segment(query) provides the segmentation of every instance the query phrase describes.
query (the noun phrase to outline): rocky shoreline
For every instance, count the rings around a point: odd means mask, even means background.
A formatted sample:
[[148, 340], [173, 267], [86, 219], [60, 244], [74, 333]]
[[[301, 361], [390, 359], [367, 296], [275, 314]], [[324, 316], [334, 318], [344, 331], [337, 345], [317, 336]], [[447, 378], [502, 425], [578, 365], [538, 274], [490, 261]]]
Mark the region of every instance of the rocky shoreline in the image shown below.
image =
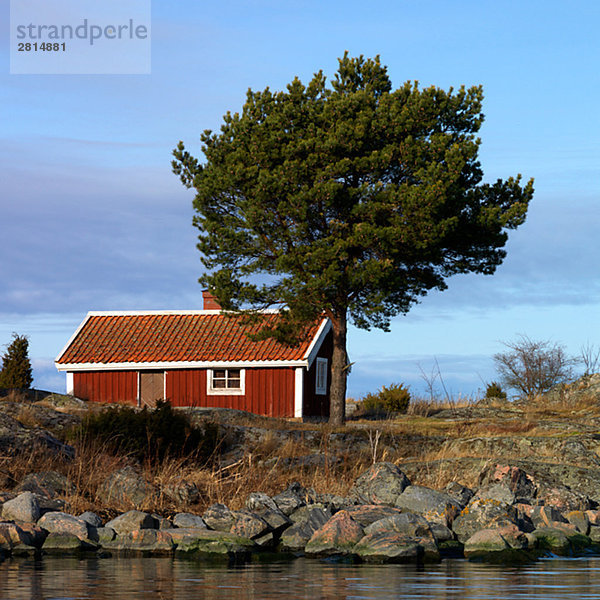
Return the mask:
[[523, 562], [550, 554], [573, 556], [600, 552], [600, 375], [596, 373], [531, 402], [482, 401], [421, 414], [397, 415], [383, 422], [353, 421], [342, 429], [275, 419], [224, 409], [180, 409], [194, 428], [219, 427], [220, 449], [211, 466], [136, 460], [125, 455], [85, 455], [85, 445], [76, 445], [66, 433], [91, 412], [108, 409], [70, 397], [36, 393], [0, 402], [0, 558], [49, 554], [102, 556], [165, 555], [236, 562], [303, 557], [360, 562], [425, 562], [454, 557], [493, 562]]
[[198, 560], [223, 560], [236, 563], [252, 560], [270, 560], [298, 557], [373, 563], [417, 563], [436, 562], [448, 557], [463, 557], [473, 560], [497, 563], [527, 562], [546, 555], [575, 556], [600, 552], [600, 511], [596, 500], [565, 487], [548, 486], [516, 466], [496, 464], [485, 468], [480, 475], [480, 485], [476, 490], [452, 482], [442, 491], [412, 484], [405, 474], [393, 463], [381, 462], [373, 465], [358, 478], [347, 497], [319, 494], [296, 483], [273, 497], [257, 492], [249, 494], [244, 510], [231, 510], [223, 504], [212, 504], [201, 514], [177, 513], [170, 519], [138, 510], [128, 511], [107, 522], [92, 512], [75, 515], [42, 507], [35, 492], [26, 491], [3, 503], [0, 524], [0, 557], [57, 555], [128, 556], [170, 555]]

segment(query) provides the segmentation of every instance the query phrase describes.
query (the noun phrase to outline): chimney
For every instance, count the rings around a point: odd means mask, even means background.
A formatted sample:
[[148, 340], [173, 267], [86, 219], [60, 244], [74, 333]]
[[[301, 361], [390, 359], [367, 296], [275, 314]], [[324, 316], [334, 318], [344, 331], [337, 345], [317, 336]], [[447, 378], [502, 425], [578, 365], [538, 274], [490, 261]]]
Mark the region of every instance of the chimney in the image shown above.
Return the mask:
[[221, 310], [221, 307], [216, 298], [207, 290], [202, 290], [203, 302], [203, 310]]

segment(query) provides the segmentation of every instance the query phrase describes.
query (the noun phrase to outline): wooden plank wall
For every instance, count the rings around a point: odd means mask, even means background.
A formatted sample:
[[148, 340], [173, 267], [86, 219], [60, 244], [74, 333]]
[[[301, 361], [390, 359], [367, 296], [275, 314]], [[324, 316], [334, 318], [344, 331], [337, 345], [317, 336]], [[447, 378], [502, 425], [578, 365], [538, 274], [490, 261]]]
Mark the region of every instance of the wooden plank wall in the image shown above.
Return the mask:
[[[166, 372], [166, 398], [175, 406], [192, 406], [233, 408], [267, 416], [280, 417], [294, 417], [295, 374], [293, 368], [245, 369], [245, 395], [207, 395], [206, 370], [170, 370]], [[138, 371], [87, 371], [74, 373], [74, 395], [83, 399], [100, 402], [137, 404], [138, 390]]]
[[207, 387], [206, 380], [207, 374], [205, 370], [172, 370], [167, 372], [166, 379], [166, 397], [172, 402], [173, 406], [195, 406], [233, 408], [267, 416], [282, 417], [294, 417], [294, 387], [295, 381], [293, 368], [262, 368], [260, 369], [245, 369], [245, 395], [208, 395], [206, 391]]
[[329, 417], [330, 410], [331, 363], [333, 347], [333, 333], [330, 331], [325, 338], [316, 356], [328, 359], [327, 390], [327, 395], [318, 395], [315, 393], [316, 385], [316, 358], [308, 371], [304, 373], [304, 389], [303, 412], [304, 416], [313, 416]]
[[157, 400], [163, 400], [165, 395], [164, 384], [164, 371], [141, 371], [140, 374], [139, 384], [140, 390], [140, 402], [141, 406], [146, 406], [152, 408], [156, 407]]
[[73, 377], [74, 391], [74, 395], [79, 398], [92, 401], [114, 403], [122, 403], [137, 404], [138, 384], [138, 375], [136, 371], [86, 371], [84, 372], [75, 372]]

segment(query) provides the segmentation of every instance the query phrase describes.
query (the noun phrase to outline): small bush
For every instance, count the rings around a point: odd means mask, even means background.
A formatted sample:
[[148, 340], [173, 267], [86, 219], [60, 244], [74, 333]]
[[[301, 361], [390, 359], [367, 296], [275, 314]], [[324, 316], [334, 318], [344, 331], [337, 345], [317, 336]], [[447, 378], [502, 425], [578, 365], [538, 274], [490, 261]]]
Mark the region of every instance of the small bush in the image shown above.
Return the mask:
[[402, 384], [392, 384], [388, 387], [383, 386], [379, 394], [383, 401], [385, 408], [391, 412], [404, 413], [406, 412], [411, 399], [409, 389]]
[[386, 416], [392, 413], [406, 413], [411, 399], [409, 389], [402, 384], [392, 384], [389, 386], [383, 386], [377, 394], [369, 393], [359, 402], [358, 411], [358, 415], [363, 416]]
[[384, 407], [382, 402], [377, 396], [377, 394], [368, 393], [362, 400], [358, 402], [357, 408], [354, 414], [355, 417], [360, 418], [364, 417], [371, 418], [384, 418], [389, 414]]
[[491, 382], [491, 383], [487, 385], [486, 389], [485, 398], [488, 399], [497, 398], [505, 400], [508, 396], [499, 383], [495, 382]]
[[98, 441], [104, 443], [109, 451], [115, 454], [126, 454], [142, 461], [148, 459], [152, 460], [185, 455], [205, 461], [211, 457], [219, 445], [220, 438], [217, 425], [209, 424], [205, 425], [204, 430], [192, 427], [185, 415], [173, 410], [169, 402], [159, 401], [153, 410], [145, 407], [141, 410], [122, 406], [108, 409], [88, 415], [77, 429], [70, 435], [90, 441]]

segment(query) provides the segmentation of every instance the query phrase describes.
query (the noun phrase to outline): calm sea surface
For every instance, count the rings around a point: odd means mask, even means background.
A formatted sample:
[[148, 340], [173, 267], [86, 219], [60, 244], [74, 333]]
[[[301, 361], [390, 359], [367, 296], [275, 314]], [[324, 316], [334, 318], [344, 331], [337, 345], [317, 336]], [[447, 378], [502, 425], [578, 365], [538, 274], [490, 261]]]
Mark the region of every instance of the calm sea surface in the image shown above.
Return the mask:
[[0, 563], [0, 598], [13, 600], [72, 600], [87, 599], [102, 600], [141, 599], [148, 600], [187, 599], [304, 599], [317, 600], [402, 598], [407, 599], [503, 599], [600, 599], [600, 558], [570, 559], [546, 559], [525, 567], [505, 568], [470, 563], [464, 560], [447, 560], [439, 564], [422, 567], [389, 565], [384, 566], [344, 565], [298, 559], [292, 562], [263, 565], [255, 564], [233, 567], [207, 565], [195, 562], [162, 558], [128, 559], [94, 559], [46, 558], [41, 561], [14, 559]]

